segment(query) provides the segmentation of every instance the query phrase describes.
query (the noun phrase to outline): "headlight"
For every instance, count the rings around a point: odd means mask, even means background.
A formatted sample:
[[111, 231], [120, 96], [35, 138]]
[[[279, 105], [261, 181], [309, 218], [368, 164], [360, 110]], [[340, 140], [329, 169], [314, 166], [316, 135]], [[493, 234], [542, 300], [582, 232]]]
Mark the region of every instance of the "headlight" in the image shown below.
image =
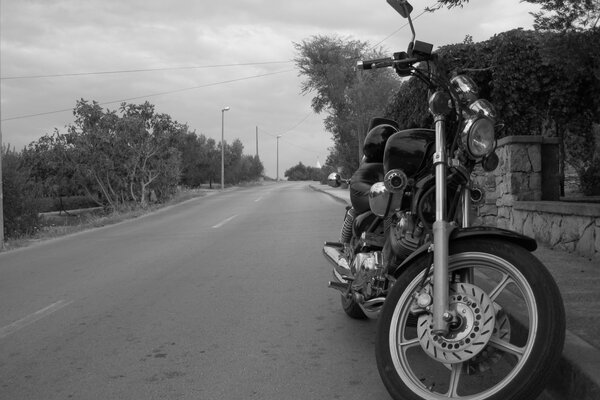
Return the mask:
[[470, 157], [474, 159], [480, 159], [493, 152], [496, 144], [495, 137], [494, 122], [489, 118], [480, 114], [471, 117], [467, 121], [461, 135], [463, 144]]
[[478, 97], [479, 89], [476, 83], [469, 77], [465, 75], [457, 75], [456, 77], [452, 78], [450, 82], [454, 90], [459, 96], [460, 100], [466, 103], [474, 102]]
[[491, 119], [495, 122], [497, 118], [497, 113], [492, 103], [487, 100], [483, 99], [478, 99], [469, 105], [469, 109], [476, 114], [481, 114]]
[[385, 217], [387, 212], [400, 208], [403, 196], [403, 192], [394, 194], [388, 191], [385, 184], [382, 182], [378, 182], [371, 186], [369, 194], [369, 203], [371, 211], [376, 215], [380, 217]]

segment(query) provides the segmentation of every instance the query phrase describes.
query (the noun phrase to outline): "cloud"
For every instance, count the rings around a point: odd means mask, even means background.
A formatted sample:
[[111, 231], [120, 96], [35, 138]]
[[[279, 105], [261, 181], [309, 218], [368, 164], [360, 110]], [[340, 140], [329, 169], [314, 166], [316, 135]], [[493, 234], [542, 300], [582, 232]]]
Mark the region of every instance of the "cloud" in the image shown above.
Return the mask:
[[[285, 2], [272, 0], [223, 0], [219, 1], [163, 0], [1, 0], [0, 5], [0, 68], [2, 77], [212, 65], [291, 60], [294, 56], [293, 44], [314, 35], [337, 35], [376, 43], [406, 23], [384, 1], [310, 0], [299, 2]], [[295, 71], [276, 73], [294, 68], [292, 63], [228, 67], [166, 70], [129, 73], [71, 76], [37, 79], [1, 80], [1, 119], [25, 115], [72, 109], [79, 98], [104, 102], [143, 97], [131, 102], [140, 103], [146, 99], [156, 106], [156, 111], [170, 114], [177, 121], [188, 124], [192, 130], [220, 140], [222, 106], [232, 107], [225, 115], [226, 140], [241, 139], [248, 154], [255, 153], [257, 125], [259, 132], [259, 151], [268, 174], [275, 177], [276, 135], [284, 134], [280, 140], [280, 173], [301, 161], [307, 165], [315, 165], [318, 158], [323, 164], [333, 143], [321, 124], [325, 115], [312, 115], [309, 96], [300, 95], [300, 78]], [[415, 22], [419, 39], [440, 45], [459, 42], [468, 34], [481, 41], [496, 33], [520, 25], [528, 27], [532, 20], [516, 0], [472, 0], [464, 9], [440, 10], [433, 14], [425, 14]], [[68, 111], [27, 118], [2, 121], [3, 140], [20, 148], [57, 128], [61, 130], [73, 120], [72, 113]], [[410, 35], [407, 27], [383, 43], [390, 50], [405, 49]], [[415, 15], [435, 1], [413, 1]], [[219, 83], [259, 75], [266, 76], [227, 83]], [[116, 109], [119, 104], [110, 104], [105, 107]]]

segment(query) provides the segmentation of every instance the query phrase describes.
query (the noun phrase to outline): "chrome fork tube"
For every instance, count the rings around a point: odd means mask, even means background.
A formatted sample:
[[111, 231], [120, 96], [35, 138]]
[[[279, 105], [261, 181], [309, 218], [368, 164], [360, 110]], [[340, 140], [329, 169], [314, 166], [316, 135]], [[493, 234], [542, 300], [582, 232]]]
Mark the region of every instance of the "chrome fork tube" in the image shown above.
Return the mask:
[[467, 185], [462, 190], [462, 227], [465, 228], [471, 226], [471, 203], [472, 205], [470, 189]]
[[447, 160], [446, 149], [445, 116], [441, 115], [435, 115], [435, 150], [434, 159], [436, 187], [435, 193], [436, 197], [435, 209], [436, 219], [433, 225], [434, 270], [433, 275], [433, 334], [447, 335], [449, 323], [452, 317], [449, 311], [448, 299], [449, 295], [448, 261], [449, 253], [449, 243], [450, 225], [447, 219], [446, 201], [447, 197]]
[[[465, 186], [462, 190], [462, 227], [465, 228], [470, 227], [472, 223], [471, 212], [472, 201], [471, 196], [471, 191], [469, 187]], [[465, 273], [464, 278], [468, 283], [474, 283], [474, 271], [472, 267]]]

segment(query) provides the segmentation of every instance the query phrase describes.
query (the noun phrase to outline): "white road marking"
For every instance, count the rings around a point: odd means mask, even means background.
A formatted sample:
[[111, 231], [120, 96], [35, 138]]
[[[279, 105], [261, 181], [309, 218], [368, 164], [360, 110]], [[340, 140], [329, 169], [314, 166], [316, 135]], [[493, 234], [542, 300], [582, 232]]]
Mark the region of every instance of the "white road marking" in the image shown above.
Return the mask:
[[230, 217], [211, 227], [214, 228], [219, 228], [221, 227], [236, 217], [238, 216], [236, 215], [234, 215]]
[[8, 325], [4, 327], [0, 328], [0, 339], [1, 339], [31, 324], [61, 309], [72, 303], [73, 301], [60, 300], [27, 316]]
[[254, 200], [254, 202], [258, 202], [258, 201], [262, 200], [263, 196], [262, 196], [258, 197], [258, 198]]

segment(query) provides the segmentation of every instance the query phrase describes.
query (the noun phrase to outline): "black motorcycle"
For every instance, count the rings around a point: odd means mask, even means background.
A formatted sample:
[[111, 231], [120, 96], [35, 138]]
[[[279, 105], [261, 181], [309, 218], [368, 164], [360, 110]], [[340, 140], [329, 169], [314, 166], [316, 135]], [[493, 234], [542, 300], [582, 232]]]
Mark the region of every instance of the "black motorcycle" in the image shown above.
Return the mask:
[[[323, 253], [333, 264], [333, 279], [328, 286], [340, 291], [343, 310], [352, 318], [377, 318], [376, 358], [381, 378], [393, 399], [535, 399], [543, 389], [562, 353], [565, 331], [564, 306], [556, 283], [544, 265], [531, 253], [537, 246], [535, 240], [511, 231], [492, 227], [472, 226], [472, 206], [483, 198], [483, 192], [472, 184], [471, 173], [478, 163], [488, 172], [497, 168], [496, 143], [497, 115], [491, 102], [478, 98], [478, 89], [472, 79], [464, 75], [448, 77], [432, 45], [416, 40], [410, 13], [413, 8], [404, 0], [387, 0], [390, 5], [409, 21], [413, 36], [407, 52], [394, 53], [394, 57], [358, 62], [358, 68], [363, 70], [391, 67], [401, 76], [415, 76], [430, 87], [429, 107], [434, 120], [434, 129], [399, 129], [393, 121], [375, 120], [365, 140], [365, 154], [373, 154], [373, 159], [364, 162], [349, 183], [353, 206], [347, 209], [339, 242], [326, 242]], [[329, 175], [330, 186], [339, 187], [343, 181], [338, 173]], [[361, 191], [361, 185], [370, 187], [367, 194]]]

